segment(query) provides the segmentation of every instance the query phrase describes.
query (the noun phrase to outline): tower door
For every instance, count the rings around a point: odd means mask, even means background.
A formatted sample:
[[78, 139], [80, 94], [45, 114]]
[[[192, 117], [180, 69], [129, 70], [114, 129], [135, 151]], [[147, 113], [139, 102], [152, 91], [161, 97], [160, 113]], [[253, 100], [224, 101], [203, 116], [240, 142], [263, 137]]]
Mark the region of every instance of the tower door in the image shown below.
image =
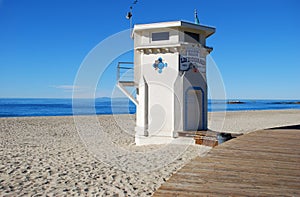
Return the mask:
[[202, 122], [201, 122], [203, 114], [202, 115], [203, 100], [202, 102], [203, 94], [201, 90], [190, 89], [192, 90], [188, 90], [187, 94], [186, 95], [185, 114], [185, 130], [194, 130], [192, 131], [200, 130], [202, 127]]

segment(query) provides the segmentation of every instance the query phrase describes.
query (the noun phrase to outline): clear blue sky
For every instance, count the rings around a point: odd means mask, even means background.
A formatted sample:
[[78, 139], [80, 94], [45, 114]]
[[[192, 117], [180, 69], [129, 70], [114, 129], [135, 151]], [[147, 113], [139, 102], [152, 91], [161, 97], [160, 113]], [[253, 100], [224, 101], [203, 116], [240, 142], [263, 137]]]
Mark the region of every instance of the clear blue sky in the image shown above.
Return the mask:
[[[287, 99], [300, 99], [300, 37], [300, 2], [296, 0], [191, 0], [180, 1], [168, 0], [139, 0], [134, 9], [134, 23], [143, 23], [174, 20], [186, 20], [193, 21], [193, 12], [196, 7], [201, 24], [211, 25], [217, 28], [217, 33], [208, 39], [208, 45], [215, 47], [212, 56], [220, 69], [225, 85], [228, 98]], [[83, 59], [91, 49], [108, 36], [128, 28], [129, 24], [125, 17], [132, 0], [87, 0], [0, 0], [0, 97], [57, 98], [71, 97], [71, 89], [78, 69]], [[102, 81], [107, 82], [99, 90], [99, 96], [107, 96], [115, 77], [114, 66], [108, 69], [109, 75], [103, 77]]]

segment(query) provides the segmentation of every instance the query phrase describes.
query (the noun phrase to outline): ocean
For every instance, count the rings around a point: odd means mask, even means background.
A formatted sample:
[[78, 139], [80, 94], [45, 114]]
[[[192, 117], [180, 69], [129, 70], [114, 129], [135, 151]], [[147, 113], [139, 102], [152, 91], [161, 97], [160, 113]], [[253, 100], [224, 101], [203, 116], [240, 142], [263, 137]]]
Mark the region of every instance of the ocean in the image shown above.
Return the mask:
[[[137, 111], [135, 105], [127, 99], [120, 99], [100, 98], [93, 100], [83, 99], [77, 100], [76, 108], [73, 112], [72, 105], [72, 99], [28, 99], [30, 98], [23, 99], [19, 98], [17, 99], [0, 99], [0, 117], [11, 117], [34, 116], [66, 116], [76, 114], [76, 115], [105, 114], [133, 114]], [[226, 101], [218, 100], [209, 100], [208, 111], [237, 111], [260, 110], [270, 110], [293, 109], [300, 109], [300, 104], [299, 100], [230, 100]]]

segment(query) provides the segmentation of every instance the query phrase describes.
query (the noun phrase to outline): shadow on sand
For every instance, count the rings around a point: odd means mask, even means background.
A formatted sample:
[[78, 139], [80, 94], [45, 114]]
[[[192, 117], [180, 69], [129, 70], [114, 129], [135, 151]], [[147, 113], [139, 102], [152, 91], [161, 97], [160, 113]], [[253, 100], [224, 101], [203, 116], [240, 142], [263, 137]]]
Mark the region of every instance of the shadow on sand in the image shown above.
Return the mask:
[[290, 126], [278, 127], [267, 129], [265, 130], [300, 130], [300, 125], [292, 125]]

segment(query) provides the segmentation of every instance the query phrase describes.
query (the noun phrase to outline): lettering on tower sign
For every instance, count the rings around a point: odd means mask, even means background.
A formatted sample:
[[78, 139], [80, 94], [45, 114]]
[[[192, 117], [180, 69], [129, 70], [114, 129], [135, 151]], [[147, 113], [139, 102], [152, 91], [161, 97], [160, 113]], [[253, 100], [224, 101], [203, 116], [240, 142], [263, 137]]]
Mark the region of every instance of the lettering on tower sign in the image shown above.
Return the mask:
[[199, 48], [189, 47], [187, 47], [181, 51], [180, 60], [180, 68], [179, 66], [180, 71], [187, 71], [190, 69], [191, 69], [195, 72], [200, 72], [204, 73], [206, 72], [205, 63], [205, 58], [201, 58], [200, 53], [201, 52]]

